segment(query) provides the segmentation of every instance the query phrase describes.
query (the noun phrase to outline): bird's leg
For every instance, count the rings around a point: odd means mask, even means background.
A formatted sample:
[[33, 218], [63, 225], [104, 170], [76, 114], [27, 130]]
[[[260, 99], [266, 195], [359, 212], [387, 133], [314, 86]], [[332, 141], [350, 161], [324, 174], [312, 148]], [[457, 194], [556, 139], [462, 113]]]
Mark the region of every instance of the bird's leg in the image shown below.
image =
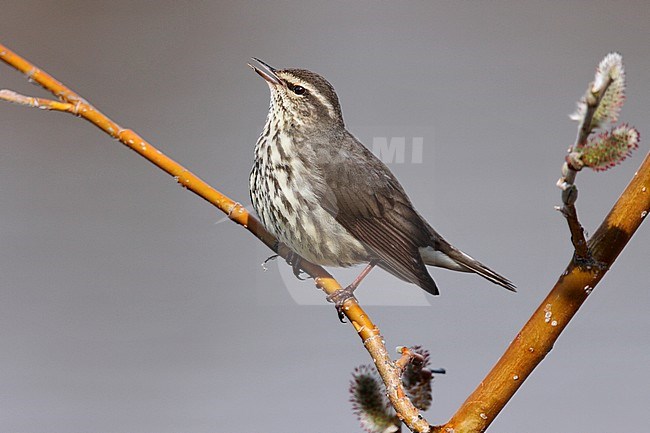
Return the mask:
[[377, 264], [379, 260], [372, 260], [356, 278], [351, 284], [344, 288], [342, 288], [333, 293], [326, 298], [328, 302], [334, 302], [340, 321], [344, 322], [345, 316], [343, 312], [343, 305], [345, 301], [353, 297], [354, 297], [354, 292], [361, 282]]

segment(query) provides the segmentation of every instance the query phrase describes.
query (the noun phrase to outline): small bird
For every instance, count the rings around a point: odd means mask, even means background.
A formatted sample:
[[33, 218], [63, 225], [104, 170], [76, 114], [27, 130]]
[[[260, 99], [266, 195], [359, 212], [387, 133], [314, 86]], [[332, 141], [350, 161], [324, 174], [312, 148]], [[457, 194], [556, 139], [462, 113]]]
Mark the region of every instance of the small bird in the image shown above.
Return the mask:
[[[248, 65], [267, 82], [271, 93], [270, 106], [265, 126], [256, 144], [254, 164], [248, 181], [253, 206], [264, 227], [298, 255], [311, 262], [322, 266], [345, 267], [363, 263], [369, 264], [354, 281], [329, 299], [340, 307], [375, 265], [401, 279], [417, 285], [432, 295], [439, 295], [439, 289], [425, 267], [431, 265], [461, 272], [473, 272], [511, 291], [516, 291], [514, 285], [507, 279], [453, 246], [437, 233], [415, 209], [405, 191], [387, 166], [350, 133], [345, 127], [338, 98], [331, 84], [318, 74], [304, 69], [276, 69], [253, 57], [258, 66]], [[294, 272], [298, 277], [300, 268], [294, 262]]]

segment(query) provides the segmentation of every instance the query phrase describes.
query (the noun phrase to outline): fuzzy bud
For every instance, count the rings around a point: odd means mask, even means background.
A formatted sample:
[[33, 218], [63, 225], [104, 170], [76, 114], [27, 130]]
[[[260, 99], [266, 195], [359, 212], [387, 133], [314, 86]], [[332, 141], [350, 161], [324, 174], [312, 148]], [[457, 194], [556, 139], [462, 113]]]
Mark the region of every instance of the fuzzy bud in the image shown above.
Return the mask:
[[592, 129], [600, 126], [605, 123], [617, 121], [622, 107], [625, 100], [625, 73], [621, 55], [618, 53], [610, 53], [602, 60], [597, 69], [595, 80], [592, 87], [592, 92], [598, 94], [607, 83], [610, 82], [594, 114], [592, 121]]
[[364, 365], [355, 369], [350, 386], [351, 399], [350, 400], [353, 406], [353, 411], [357, 416], [363, 429], [369, 433], [389, 433], [396, 432], [399, 428], [400, 422], [385, 395], [383, 384], [372, 366]]
[[591, 104], [596, 102], [598, 97], [606, 86], [607, 89], [600, 99], [592, 118], [589, 130], [590, 132], [606, 123], [611, 122], [616, 122], [625, 99], [625, 73], [622, 60], [622, 56], [619, 53], [613, 52], [605, 56], [598, 66], [596, 71], [595, 78], [586, 96], [578, 102], [576, 111], [570, 117], [571, 119], [580, 122], [584, 120], [587, 109], [587, 101]]
[[640, 137], [639, 131], [625, 123], [611, 130], [599, 134], [590, 138], [585, 146], [580, 149], [581, 154], [581, 159], [584, 165], [596, 171], [604, 171], [618, 164], [631, 154], [632, 151], [638, 148]]

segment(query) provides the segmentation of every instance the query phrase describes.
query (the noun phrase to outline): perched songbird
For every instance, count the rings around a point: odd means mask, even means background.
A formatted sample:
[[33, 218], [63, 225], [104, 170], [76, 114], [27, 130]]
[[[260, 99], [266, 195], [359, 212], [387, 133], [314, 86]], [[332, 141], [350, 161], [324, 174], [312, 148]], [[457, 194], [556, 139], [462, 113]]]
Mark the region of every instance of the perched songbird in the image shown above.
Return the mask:
[[318, 74], [304, 69], [289, 69], [277, 70], [257, 59], [258, 66], [249, 65], [267, 82], [271, 93], [270, 107], [266, 123], [255, 147], [255, 158], [249, 181], [252, 204], [265, 228], [296, 253], [313, 263], [324, 266], [347, 267], [361, 263], [369, 264], [345, 291], [345, 296], [336, 298], [337, 304], [349, 297], [362, 279], [376, 265], [405, 281], [416, 284], [433, 295], [440, 293], [425, 265], [431, 265], [463, 272], [473, 272], [511, 291], [516, 287], [508, 280], [453, 246], [437, 233], [415, 209], [405, 191], [387, 166], [353, 136], [345, 127], [338, 98], [331, 84]]

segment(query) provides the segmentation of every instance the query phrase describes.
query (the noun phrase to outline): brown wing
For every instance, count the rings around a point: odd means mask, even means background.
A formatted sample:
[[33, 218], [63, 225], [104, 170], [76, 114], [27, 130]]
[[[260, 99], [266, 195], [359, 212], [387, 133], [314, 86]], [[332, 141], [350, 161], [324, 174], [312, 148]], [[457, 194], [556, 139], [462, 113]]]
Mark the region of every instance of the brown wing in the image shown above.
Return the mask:
[[431, 238], [425, 223], [413, 208], [410, 201], [397, 180], [385, 165], [352, 136], [348, 136], [352, 143], [348, 142], [339, 152], [326, 163], [320, 162], [319, 167], [326, 180], [320, 195], [322, 206], [379, 260], [379, 266], [401, 279], [418, 285], [430, 293], [437, 295], [438, 291], [435, 283], [429, 274], [419, 252], [419, 247], [431, 245]]

